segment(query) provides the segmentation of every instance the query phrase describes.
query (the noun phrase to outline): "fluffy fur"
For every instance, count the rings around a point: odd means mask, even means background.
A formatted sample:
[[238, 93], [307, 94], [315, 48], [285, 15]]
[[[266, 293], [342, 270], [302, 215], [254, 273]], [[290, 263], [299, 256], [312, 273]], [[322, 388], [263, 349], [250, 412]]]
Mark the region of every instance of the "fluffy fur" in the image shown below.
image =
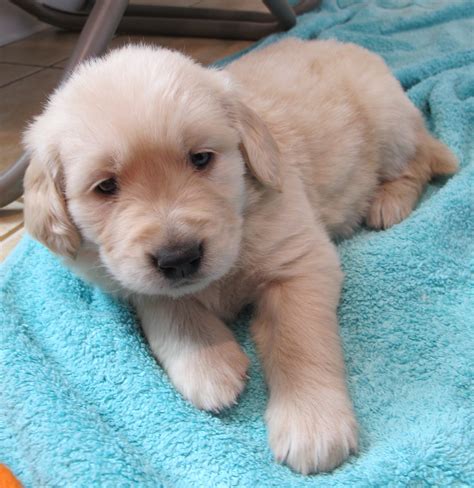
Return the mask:
[[[267, 415], [269, 440], [276, 458], [303, 473], [332, 470], [357, 449], [357, 427], [346, 387], [336, 313], [342, 279], [337, 253], [330, 237], [348, 237], [363, 220], [376, 230], [394, 225], [410, 213], [425, 183], [434, 175], [454, 173], [457, 164], [449, 150], [427, 133], [420, 115], [380, 58], [357, 46], [329, 41], [302, 41], [290, 39], [240, 58], [222, 71], [202, 67], [181, 54], [169, 50], [129, 46], [81, 66], [51, 98], [43, 114], [30, 127], [24, 139], [32, 160], [25, 179], [25, 217], [31, 234], [61, 256], [82, 276], [132, 300], [151, 348], [182, 395], [201, 409], [218, 410], [233, 404], [244, 386], [248, 360], [225, 324], [245, 303], [254, 302], [257, 308], [252, 330], [263, 362], [270, 393]], [[163, 246], [176, 245], [193, 238], [205, 243], [201, 268], [192, 279], [173, 284], [158, 271], [150, 256]], [[199, 172], [189, 163], [189, 152], [212, 151], [216, 156], [209, 167]], [[119, 192], [111, 198], [96, 194], [95, 185], [113, 175], [119, 182]]]

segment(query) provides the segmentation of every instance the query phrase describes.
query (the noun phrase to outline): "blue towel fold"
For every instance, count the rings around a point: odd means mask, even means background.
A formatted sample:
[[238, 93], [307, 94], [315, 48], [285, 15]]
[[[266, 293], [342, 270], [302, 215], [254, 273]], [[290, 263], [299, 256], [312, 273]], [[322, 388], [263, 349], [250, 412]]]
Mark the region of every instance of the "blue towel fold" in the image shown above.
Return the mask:
[[305, 477], [274, 463], [267, 442], [263, 417], [267, 394], [261, 370], [248, 333], [249, 311], [244, 311], [233, 328], [252, 360], [249, 382], [238, 405], [218, 416], [198, 411], [180, 397], [152, 357], [137, 328], [134, 313], [126, 306], [76, 278], [45, 248], [26, 237], [0, 270], [0, 461], [8, 465], [26, 486], [85, 486], [279, 487], [316, 486], [320, 487], [417, 486], [474, 486], [474, 418], [472, 401], [474, 300], [474, 2], [470, 0], [326, 0], [319, 11], [301, 16], [294, 30], [265, 39], [260, 46], [289, 35], [305, 38], [335, 38], [360, 44], [382, 55], [424, 114], [431, 130], [457, 153], [463, 168], [454, 178], [431, 183], [416, 211], [405, 221], [385, 232], [362, 231], [339, 246], [346, 277], [339, 313], [350, 387], [361, 429], [361, 453], [332, 473]]

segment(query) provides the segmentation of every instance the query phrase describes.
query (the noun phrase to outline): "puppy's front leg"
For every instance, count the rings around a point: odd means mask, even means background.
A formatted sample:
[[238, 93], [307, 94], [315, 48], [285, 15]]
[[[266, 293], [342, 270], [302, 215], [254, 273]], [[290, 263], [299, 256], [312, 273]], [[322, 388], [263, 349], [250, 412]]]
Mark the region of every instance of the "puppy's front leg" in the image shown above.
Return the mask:
[[256, 319], [252, 327], [253, 334], [262, 357], [270, 393], [266, 415], [270, 445], [277, 460], [304, 474], [330, 470], [342, 463], [357, 446], [357, 427], [345, 384], [343, 359], [340, 344], [336, 314], [342, 277], [335, 251], [329, 242], [318, 246], [317, 251], [305, 256], [295, 267], [297, 274], [268, 284], [260, 297]]
[[153, 299], [142, 298], [133, 300], [141, 320], [142, 328], [147, 338], [153, 353], [164, 367], [178, 391], [198, 408], [216, 411], [233, 404], [244, 386], [249, 361], [224, 323], [196, 301], [189, 299], [174, 300], [163, 298]]

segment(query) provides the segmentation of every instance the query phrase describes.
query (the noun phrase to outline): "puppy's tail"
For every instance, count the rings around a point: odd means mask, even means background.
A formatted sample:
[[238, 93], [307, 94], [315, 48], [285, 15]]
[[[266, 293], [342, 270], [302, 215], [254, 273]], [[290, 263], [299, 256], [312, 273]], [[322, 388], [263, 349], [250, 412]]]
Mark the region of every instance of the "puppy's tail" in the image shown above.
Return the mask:
[[433, 137], [425, 130], [425, 134], [421, 143], [424, 147], [424, 156], [426, 159], [426, 163], [429, 167], [431, 171], [430, 178], [437, 176], [445, 176], [454, 174], [458, 169], [458, 163], [457, 159], [448, 147]]
[[433, 137], [423, 128], [420, 132], [415, 155], [408, 163], [398, 178], [381, 183], [368, 211], [366, 218], [367, 225], [375, 229], [386, 229], [400, 222], [410, 214], [418, 200], [426, 183], [434, 177], [454, 174], [458, 168], [458, 162], [453, 153], [442, 143]]

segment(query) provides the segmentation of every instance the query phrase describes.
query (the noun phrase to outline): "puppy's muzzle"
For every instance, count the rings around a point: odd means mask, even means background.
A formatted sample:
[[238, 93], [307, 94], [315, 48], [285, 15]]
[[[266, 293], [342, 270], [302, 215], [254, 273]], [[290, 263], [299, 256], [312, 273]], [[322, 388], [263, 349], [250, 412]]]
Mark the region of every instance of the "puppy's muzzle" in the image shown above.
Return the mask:
[[179, 245], [174, 247], [162, 248], [153, 258], [154, 263], [160, 272], [167, 278], [171, 280], [177, 280], [190, 277], [197, 272], [200, 266], [203, 254], [203, 244], [198, 242], [193, 242]]

